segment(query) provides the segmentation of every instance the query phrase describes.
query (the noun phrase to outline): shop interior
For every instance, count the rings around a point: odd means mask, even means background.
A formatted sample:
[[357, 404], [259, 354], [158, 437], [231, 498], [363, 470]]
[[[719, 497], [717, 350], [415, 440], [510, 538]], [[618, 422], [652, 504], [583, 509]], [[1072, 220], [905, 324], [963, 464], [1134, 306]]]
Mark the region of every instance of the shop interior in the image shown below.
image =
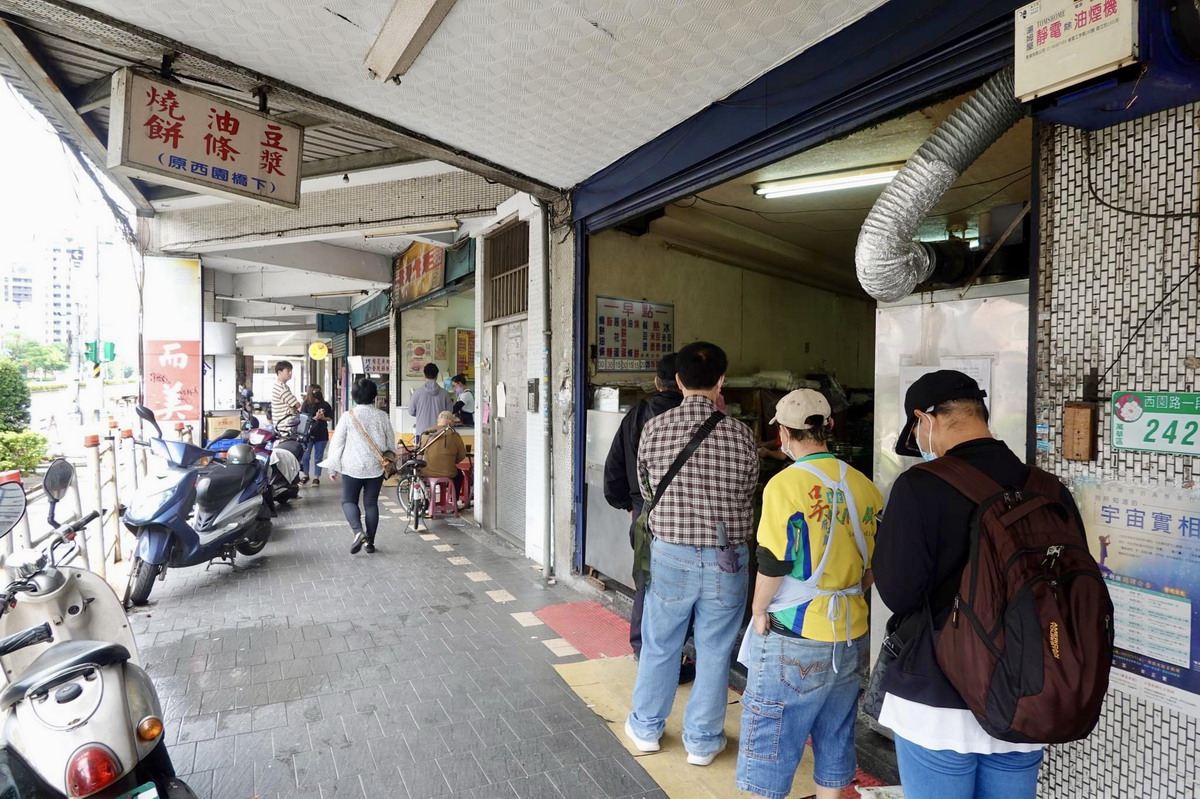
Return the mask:
[[[870, 476], [873, 468], [876, 302], [859, 287], [854, 264], [859, 228], [889, 179], [967, 95], [963, 93], [877, 124], [672, 203], [648, 215], [590, 237], [587, 305], [589, 346], [587, 434], [587, 519], [584, 561], [590, 574], [620, 585], [632, 585], [627, 514], [610, 508], [603, 499], [602, 472], [609, 445], [626, 410], [653, 391], [652, 363], [659, 354], [700, 339], [713, 342], [725, 349], [730, 361], [723, 397], [729, 414], [747, 423], [762, 446], [761, 486], [787, 464], [777, 450], [777, 429], [770, 424], [776, 401], [793, 388], [810, 387], [823, 391], [833, 406], [836, 438], [830, 449]], [[947, 266], [936, 274], [950, 279], [918, 290], [1024, 278], [1029, 276], [1029, 217], [1026, 211], [1031, 197], [1032, 123], [1027, 118], [1009, 131], [962, 175], [922, 224], [918, 238], [934, 247]], [[671, 319], [673, 337], [663, 342], [661, 325], [646, 321], [651, 335], [643, 339], [643, 324], [620, 316]], [[640, 359], [642, 369], [615, 371]], [[642, 340], [649, 340], [651, 352], [641, 352]]]
[[[451, 378], [462, 373], [467, 379], [467, 389], [476, 398], [474, 362], [475, 342], [475, 292], [473, 280], [467, 284], [398, 314], [398, 344], [397, 363], [400, 370], [400, 401], [403, 407], [397, 432], [406, 443], [412, 445], [414, 419], [407, 413], [408, 399], [413, 391], [424, 383], [423, 367], [428, 363], [435, 363], [439, 369], [439, 383], [452, 394]], [[463, 423], [457, 428], [470, 453], [474, 448], [474, 424]]]

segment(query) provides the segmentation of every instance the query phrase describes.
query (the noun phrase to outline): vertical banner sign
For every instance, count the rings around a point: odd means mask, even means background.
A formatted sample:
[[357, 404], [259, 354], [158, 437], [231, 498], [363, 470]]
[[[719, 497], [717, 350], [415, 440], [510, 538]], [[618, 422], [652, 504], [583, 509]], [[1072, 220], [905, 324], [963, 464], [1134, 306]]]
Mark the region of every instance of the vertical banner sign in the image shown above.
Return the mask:
[[303, 128], [171, 81], [126, 68], [113, 76], [108, 168], [153, 182], [233, 199], [246, 199], [298, 209], [303, 143]]
[[409, 302], [443, 288], [445, 273], [445, 248], [420, 242], [415, 242], [397, 258], [394, 277], [393, 306]]
[[455, 373], [464, 375], [469, 383], [475, 380], [475, 363], [476, 333], [474, 329], [456, 328], [452, 330], [454, 338], [454, 367]]
[[146, 302], [144, 313], [145, 404], [154, 412], [165, 433], [171, 437], [176, 422], [191, 426], [199, 435], [202, 412], [201, 386], [202, 376], [202, 298], [199, 260], [147, 256], [145, 263], [145, 297], [150, 298], [169, 298], [169, 301]]
[[674, 333], [673, 305], [615, 298], [597, 297], [596, 316], [597, 371], [654, 371], [663, 355], [674, 351], [673, 339]]
[[1166, 453], [1177, 455], [1200, 456], [1200, 394], [1127, 391], [1120, 391], [1113, 394], [1112, 441], [1114, 448]]
[[1091, 550], [1108, 585], [1115, 611], [1115, 646], [1112, 683], [1116, 689], [1200, 719], [1200, 581], [1200, 491], [1112, 481], [1077, 483], [1075, 487]]

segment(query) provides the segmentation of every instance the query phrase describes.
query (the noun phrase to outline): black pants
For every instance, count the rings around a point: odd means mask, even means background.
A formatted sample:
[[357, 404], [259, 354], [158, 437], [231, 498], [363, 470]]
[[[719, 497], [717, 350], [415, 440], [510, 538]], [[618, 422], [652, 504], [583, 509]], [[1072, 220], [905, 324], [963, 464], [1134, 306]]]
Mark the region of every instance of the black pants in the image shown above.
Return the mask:
[[[378, 501], [383, 482], [383, 476], [363, 479], [342, 475], [343, 484], [342, 491], [342, 508], [352, 531], [363, 533], [367, 541], [373, 543], [378, 526], [379, 516]], [[360, 509], [360, 494], [362, 505]]]
[[[635, 591], [630, 620], [630, 631], [629, 638], [635, 657], [640, 657], [642, 640], [641, 629], [641, 622], [644, 606], [646, 582], [644, 573], [637, 569], [636, 562], [633, 575]], [[630, 526], [630, 542], [633, 547], [634, 525], [643, 508], [643, 504], [638, 497], [634, 500], [633, 517]]]

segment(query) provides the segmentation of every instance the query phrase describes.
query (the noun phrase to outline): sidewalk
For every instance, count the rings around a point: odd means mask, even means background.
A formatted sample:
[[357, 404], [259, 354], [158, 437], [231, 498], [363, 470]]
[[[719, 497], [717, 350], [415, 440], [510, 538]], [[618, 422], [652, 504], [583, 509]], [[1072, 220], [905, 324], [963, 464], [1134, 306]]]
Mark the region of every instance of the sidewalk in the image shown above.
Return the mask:
[[339, 506], [340, 485], [328, 483], [308, 490], [276, 519], [272, 539], [258, 558], [240, 558], [240, 572], [221, 566], [173, 570], [154, 588], [150, 606], [130, 613], [142, 656], [162, 696], [173, 762], [201, 799], [350, 799], [451, 797], [545, 799], [667, 797], [594, 713], [567, 688], [552, 666], [584, 658], [530, 612], [584, 598], [567, 586], [543, 587], [538, 570], [520, 554], [480, 533], [434, 521], [431, 535], [401, 534], [404, 522], [385, 505], [375, 555], [349, 555], [350, 537]]

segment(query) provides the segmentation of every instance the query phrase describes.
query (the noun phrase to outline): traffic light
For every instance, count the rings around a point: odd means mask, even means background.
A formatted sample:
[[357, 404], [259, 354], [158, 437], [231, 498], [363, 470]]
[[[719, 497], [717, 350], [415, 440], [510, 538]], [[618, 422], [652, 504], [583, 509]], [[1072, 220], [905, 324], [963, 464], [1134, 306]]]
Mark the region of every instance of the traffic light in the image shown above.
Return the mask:
[[106, 363], [111, 362], [115, 360], [115, 343], [106, 341], [102, 343], [102, 360]]
[[99, 363], [97, 348], [98, 341], [90, 341], [85, 343], [85, 360], [86, 360], [94, 364]]

